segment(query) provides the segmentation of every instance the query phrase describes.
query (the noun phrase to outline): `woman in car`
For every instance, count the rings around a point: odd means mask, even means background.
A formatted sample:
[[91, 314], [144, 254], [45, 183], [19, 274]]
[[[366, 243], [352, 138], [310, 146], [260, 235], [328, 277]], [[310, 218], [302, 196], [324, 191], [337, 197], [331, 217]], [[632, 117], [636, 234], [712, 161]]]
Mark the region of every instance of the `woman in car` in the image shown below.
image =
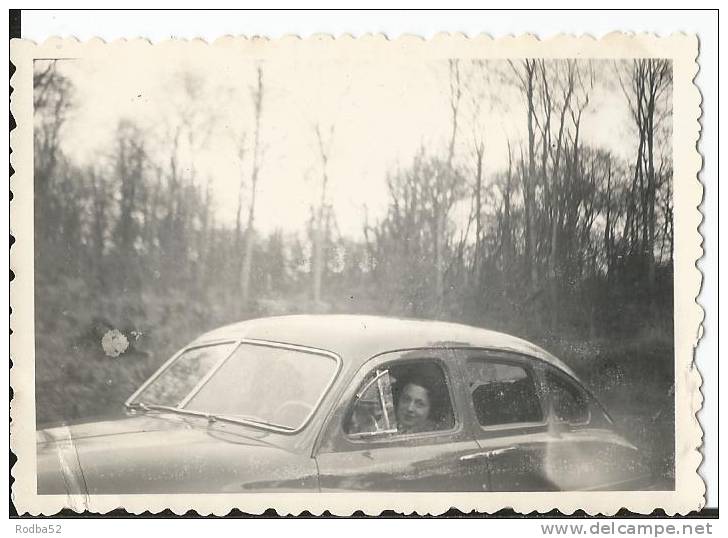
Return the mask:
[[432, 395], [432, 390], [427, 382], [422, 378], [413, 378], [407, 382], [402, 388], [397, 399], [396, 414], [399, 433], [418, 433], [437, 429], [437, 424], [431, 417], [433, 400]]

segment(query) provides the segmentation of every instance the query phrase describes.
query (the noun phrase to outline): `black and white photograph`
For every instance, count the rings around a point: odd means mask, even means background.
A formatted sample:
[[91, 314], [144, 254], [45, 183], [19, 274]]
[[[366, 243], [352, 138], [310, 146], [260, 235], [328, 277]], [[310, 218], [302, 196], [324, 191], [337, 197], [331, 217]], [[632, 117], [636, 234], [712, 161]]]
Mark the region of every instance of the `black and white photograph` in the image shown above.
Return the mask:
[[19, 287], [32, 298], [31, 365], [24, 371], [26, 422], [33, 469], [23, 490], [34, 503], [79, 509], [159, 494], [206, 498], [206, 494], [423, 493], [485, 493], [483, 505], [512, 506], [520, 493], [539, 492], [588, 507], [602, 499], [606, 508], [643, 493], [644, 509], [699, 504], [702, 484], [695, 472], [697, 374], [689, 370], [697, 320], [696, 203], [701, 198], [694, 168], [697, 128], [691, 79], [696, 43], [687, 36], [548, 41], [473, 41], [448, 36], [432, 40], [227, 38], [218, 42], [47, 43], [30, 50], [24, 74], [31, 125], [26, 127], [29, 187], [15, 197], [31, 246], [13, 255], [32, 269]]

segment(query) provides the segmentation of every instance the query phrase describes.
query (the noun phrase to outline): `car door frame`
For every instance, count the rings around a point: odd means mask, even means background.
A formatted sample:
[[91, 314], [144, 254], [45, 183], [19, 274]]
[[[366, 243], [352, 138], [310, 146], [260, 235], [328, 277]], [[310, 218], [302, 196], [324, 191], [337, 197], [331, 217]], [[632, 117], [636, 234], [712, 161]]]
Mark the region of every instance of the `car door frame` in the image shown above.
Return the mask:
[[[530, 355], [496, 348], [478, 347], [462, 347], [454, 350], [457, 356], [457, 362], [461, 370], [462, 399], [464, 403], [469, 428], [474, 439], [480, 448], [479, 452], [470, 456], [474, 464], [488, 470], [488, 491], [522, 491], [520, 489], [511, 490], [502, 489], [497, 468], [499, 461], [513, 459], [518, 451], [525, 451], [522, 457], [536, 462], [531, 479], [535, 484], [544, 481], [543, 470], [540, 466], [539, 459], [544, 448], [549, 443], [551, 425], [547, 400], [545, 398], [542, 369], [543, 361]], [[538, 400], [542, 413], [542, 420], [538, 422], [522, 422], [483, 426], [478, 419], [468, 381], [467, 363], [472, 360], [483, 360], [503, 364], [511, 364], [524, 367], [531, 372]], [[536, 491], [553, 490], [550, 484], [543, 482], [541, 488], [523, 491]]]
[[[323, 424], [320, 435], [315, 444], [312, 454], [318, 465], [320, 457], [330, 454], [365, 452], [385, 448], [415, 449], [421, 447], [459, 443], [463, 445], [462, 453], [452, 465], [461, 466], [460, 456], [478, 452], [478, 447], [467, 424], [466, 406], [462, 400], [462, 370], [459, 366], [457, 356], [453, 348], [438, 348], [422, 347], [389, 351], [374, 356], [364, 362], [349, 380], [347, 388], [343, 390]], [[372, 437], [353, 439], [344, 432], [344, 422], [357, 392], [368, 376], [377, 369], [389, 364], [423, 361], [431, 360], [440, 366], [444, 374], [453, 414], [453, 427], [448, 429], [392, 436]]]

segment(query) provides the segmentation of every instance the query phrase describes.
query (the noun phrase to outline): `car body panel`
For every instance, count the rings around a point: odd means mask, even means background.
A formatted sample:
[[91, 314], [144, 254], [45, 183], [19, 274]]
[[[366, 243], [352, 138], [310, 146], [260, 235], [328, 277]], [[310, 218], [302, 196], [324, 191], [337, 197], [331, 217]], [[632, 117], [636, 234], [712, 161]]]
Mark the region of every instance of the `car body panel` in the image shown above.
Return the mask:
[[[224, 423], [208, 423], [205, 419], [175, 415], [154, 415], [128, 418], [111, 423], [99, 423], [67, 428], [57, 428], [43, 432], [38, 450], [39, 470], [38, 493], [69, 493], [67, 473], [80, 478], [89, 494], [246, 492], [261, 490], [272, 491], [279, 489], [306, 491], [318, 491], [316, 463], [305, 454], [287, 449], [284, 436]], [[59, 465], [59, 450], [63, 451], [66, 460], [72, 460], [69, 454], [77, 458], [78, 468], [69, 469], [67, 465]], [[61, 469], [60, 473], [41, 472], [55, 468]]]
[[321, 454], [317, 456], [321, 492], [349, 491], [411, 491], [415, 492], [470, 491], [480, 491], [486, 489], [487, 475], [460, 460], [462, 457], [477, 451], [477, 444], [471, 439], [461, 438], [456, 441], [450, 440], [440, 443], [412, 442], [407, 446], [402, 445], [408, 441], [403, 440], [401, 444], [371, 447], [361, 446], [359, 450]]
[[550, 441], [546, 444], [541, 467], [543, 474], [556, 490], [564, 491], [577, 490], [622, 490], [637, 489], [650, 482], [649, 474], [642, 464], [639, 452], [636, 447], [614, 432], [604, 429], [586, 427], [568, 431], [550, 432]]

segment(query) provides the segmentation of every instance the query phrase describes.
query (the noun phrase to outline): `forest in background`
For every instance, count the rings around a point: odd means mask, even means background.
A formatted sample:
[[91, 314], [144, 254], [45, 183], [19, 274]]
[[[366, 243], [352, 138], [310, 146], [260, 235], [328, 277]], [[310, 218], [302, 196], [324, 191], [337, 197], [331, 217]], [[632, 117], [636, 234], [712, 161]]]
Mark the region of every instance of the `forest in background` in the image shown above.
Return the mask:
[[[318, 174], [309, 221], [296, 232], [281, 229], [265, 234], [256, 228], [256, 192], [264, 178], [265, 155], [258, 136], [266, 117], [266, 66], [259, 66], [247, 99], [253, 119], [239, 153], [241, 173], [235, 222], [218, 220], [210, 184], [195, 171], [194, 150], [205, 144], [204, 110], [195, 109], [195, 81], [183, 75], [179, 78], [189, 100], [172, 122], [161, 158], [145, 128], [126, 118], [114, 126], [114, 143], [90, 165], [79, 165], [64, 151], [63, 128], [69, 113], [78, 106], [72, 82], [51, 62], [37, 62], [34, 75], [35, 289], [37, 421], [41, 423], [121, 412], [121, 403], [174, 351], [207, 329], [242, 319], [291, 313], [362, 313], [450, 320], [500, 330], [535, 341], [568, 361], [603, 399], [621, 409], [626, 420], [646, 417], [667, 425], [652, 443], [664, 442], [671, 430], [673, 365], [672, 66], [667, 60], [637, 60], [609, 66], [620, 95], [630, 112], [635, 152], [629, 161], [581, 139], [584, 113], [600, 81], [588, 61], [530, 59], [508, 62], [449, 60], [444, 81], [452, 123], [444, 147], [422, 147], [412, 160], [387, 173], [387, 209], [382, 218], [363, 220], [358, 238], [339, 233], [336, 207], [329, 201], [331, 142], [336, 135], [335, 124], [316, 123], [312, 133], [318, 151], [310, 156]], [[508, 142], [507, 166], [493, 174], [485, 174], [489, 134], [478, 113], [493, 98], [486, 81], [495, 79], [518, 93], [526, 138]], [[128, 351], [116, 359], [103, 354], [100, 338], [111, 329], [119, 329], [131, 342]], [[641, 424], [646, 441], [652, 426]]]

